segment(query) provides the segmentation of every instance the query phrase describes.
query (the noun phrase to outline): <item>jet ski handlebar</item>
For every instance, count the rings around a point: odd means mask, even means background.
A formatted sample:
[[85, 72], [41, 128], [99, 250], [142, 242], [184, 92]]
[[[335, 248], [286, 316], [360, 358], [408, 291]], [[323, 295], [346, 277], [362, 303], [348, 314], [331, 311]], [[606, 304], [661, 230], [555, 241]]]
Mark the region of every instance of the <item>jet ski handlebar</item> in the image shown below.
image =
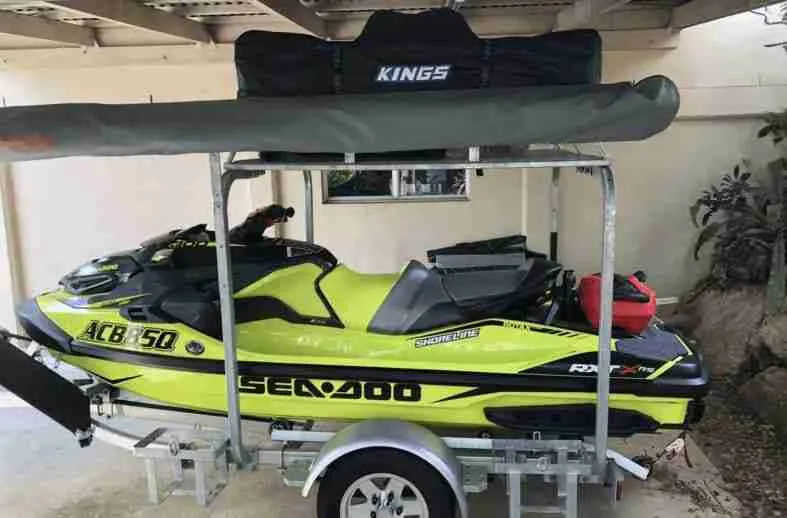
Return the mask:
[[274, 204], [256, 210], [247, 216], [243, 223], [234, 227], [230, 231], [230, 240], [236, 242], [244, 242], [255, 241], [261, 238], [266, 229], [277, 223], [285, 222], [290, 218], [294, 216], [294, 209], [291, 207], [284, 207], [278, 204]]
[[290, 218], [294, 216], [294, 211], [293, 207], [285, 207], [275, 204], [257, 210], [250, 215], [247, 219], [253, 218], [259, 215], [264, 217], [273, 222], [271, 223], [285, 222]]
[[[263, 234], [266, 229], [278, 223], [285, 222], [294, 215], [294, 209], [290, 207], [284, 207], [280, 205], [274, 204], [256, 210], [247, 216], [243, 222], [230, 230], [230, 240], [235, 243], [255, 243], [263, 240]], [[150, 249], [154, 251], [168, 247], [174, 242], [179, 240], [192, 241], [201, 241], [206, 242], [215, 240], [214, 232], [208, 230], [204, 223], [184, 229], [173, 230], [145, 241], [139, 247], [143, 249]]]

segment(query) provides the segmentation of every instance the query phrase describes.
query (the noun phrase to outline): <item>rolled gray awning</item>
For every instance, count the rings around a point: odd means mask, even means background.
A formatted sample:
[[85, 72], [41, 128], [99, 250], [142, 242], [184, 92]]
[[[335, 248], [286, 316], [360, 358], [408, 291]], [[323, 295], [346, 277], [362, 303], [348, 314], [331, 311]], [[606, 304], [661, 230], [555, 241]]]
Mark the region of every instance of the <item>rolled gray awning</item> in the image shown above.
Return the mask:
[[0, 161], [19, 161], [74, 156], [111, 156], [201, 153], [221, 151], [284, 151], [304, 153], [329, 152], [377, 152], [501, 145], [556, 144], [643, 140], [669, 127], [679, 109], [679, 94], [673, 82], [664, 76], [654, 76], [635, 84], [580, 85], [332, 96], [260, 98], [219, 101], [124, 105], [80, 104], [43, 105], [0, 109]]

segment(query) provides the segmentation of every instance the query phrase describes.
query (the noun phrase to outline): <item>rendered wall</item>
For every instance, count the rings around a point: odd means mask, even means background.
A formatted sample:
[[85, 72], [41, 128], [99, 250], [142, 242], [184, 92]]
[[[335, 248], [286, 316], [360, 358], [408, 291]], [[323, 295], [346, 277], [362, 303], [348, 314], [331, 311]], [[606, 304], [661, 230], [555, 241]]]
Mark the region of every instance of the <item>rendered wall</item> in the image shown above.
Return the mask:
[[[695, 262], [691, 255], [697, 232], [690, 220], [688, 208], [701, 193], [743, 158], [751, 158], [756, 165], [766, 162], [775, 153], [769, 142], [755, 140], [757, 131], [762, 124], [760, 114], [787, 108], [787, 52], [780, 48], [764, 48], [765, 44], [787, 40], [787, 26], [765, 26], [759, 16], [748, 13], [682, 31], [679, 49], [605, 53], [604, 77], [608, 81], [637, 79], [653, 73], [661, 73], [674, 79], [681, 90], [682, 106], [679, 118], [667, 131], [645, 142], [608, 145], [606, 150], [615, 159], [618, 181], [617, 270], [622, 273], [644, 268], [660, 297], [670, 297], [684, 294], [705, 271], [706, 262]], [[561, 179], [560, 259], [568, 266], [584, 273], [598, 271], [600, 267], [600, 189], [598, 180], [564, 172]], [[549, 175], [532, 174], [528, 178], [526, 212], [528, 233], [533, 243], [543, 249], [547, 248]]]
[[[677, 122], [664, 133], [643, 143], [610, 145], [606, 148], [616, 163], [618, 205], [617, 222], [616, 271], [629, 273], [641, 269], [647, 272], [660, 297], [669, 297], [683, 295], [703, 273], [707, 266], [706, 262], [693, 260], [692, 250], [698, 231], [691, 223], [688, 208], [700, 192], [729, 170], [742, 156], [763, 156], [770, 151], [764, 143], [752, 144], [759, 124], [751, 119]], [[561, 205], [559, 258], [567, 266], [583, 273], [600, 271], [601, 237], [601, 206], [600, 183], [598, 179], [566, 172], [561, 175], [560, 201]], [[528, 231], [535, 246], [546, 249], [547, 243], [545, 232], [548, 227], [548, 176], [533, 174], [528, 180]]]
[[[104, 253], [134, 248], [144, 239], [171, 229], [212, 219], [212, 204], [207, 156], [189, 155], [173, 157], [76, 158], [11, 164], [13, 185], [10, 194], [14, 199], [14, 209], [9, 215], [17, 230], [22, 290], [29, 294], [52, 288], [61, 276], [80, 264]], [[154, 67], [112, 67], [13, 72], [0, 74], [0, 90], [7, 105], [73, 102], [146, 102], [223, 98], [234, 96], [231, 65]], [[252, 193], [260, 190], [249, 183], [233, 190], [231, 202], [231, 218], [238, 222], [250, 210]], [[0, 325], [10, 325], [9, 311], [2, 311]]]
[[[336, 256], [353, 268], [368, 272], [388, 272], [401, 270], [410, 259], [426, 260], [426, 250], [453, 244], [460, 241], [483, 239], [520, 233], [523, 203], [521, 172], [514, 170], [501, 171], [488, 171], [481, 177], [472, 176], [470, 201], [450, 202], [412, 202], [353, 204], [323, 204], [321, 185], [318, 174], [314, 173], [315, 195], [315, 239], [330, 248]], [[282, 181], [283, 203], [294, 206], [297, 213], [303, 213], [303, 181], [300, 174], [283, 174]], [[287, 236], [302, 239], [304, 235], [303, 220], [285, 226]]]

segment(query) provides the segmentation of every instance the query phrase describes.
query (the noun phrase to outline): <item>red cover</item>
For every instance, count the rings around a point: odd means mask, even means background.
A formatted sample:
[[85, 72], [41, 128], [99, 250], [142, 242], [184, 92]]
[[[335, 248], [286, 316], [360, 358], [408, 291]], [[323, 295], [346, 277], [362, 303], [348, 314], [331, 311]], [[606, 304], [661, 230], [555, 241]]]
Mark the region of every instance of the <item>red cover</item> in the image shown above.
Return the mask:
[[[656, 299], [655, 292], [648, 286], [639, 280], [632, 274], [627, 280], [640, 292], [648, 295], [648, 302], [639, 302], [623, 300], [613, 300], [613, 326], [623, 329], [636, 335], [645, 329], [656, 312]], [[580, 282], [579, 293], [580, 304], [586, 317], [594, 328], [598, 329], [600, 318], [600, 295], [601, 279], [600, 275], [585, 276]]]

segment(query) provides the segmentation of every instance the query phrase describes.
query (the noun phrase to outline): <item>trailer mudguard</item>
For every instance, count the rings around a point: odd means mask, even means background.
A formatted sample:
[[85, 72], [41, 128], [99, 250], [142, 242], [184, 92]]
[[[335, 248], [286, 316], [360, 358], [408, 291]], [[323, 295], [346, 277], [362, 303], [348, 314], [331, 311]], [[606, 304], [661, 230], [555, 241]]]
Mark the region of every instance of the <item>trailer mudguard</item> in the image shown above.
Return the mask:
[[335, 462], [348, 454], [370, 448], [389, 448], [399, 450], [418, 457], [434, 468], [445, 480], [454, 493], [461, 518], [468, 518], [468, 508], [466, 496], [463, 490], [461, 465], [451, 449], [436, 435], [424, 427], [408, 422], [392, 420], [367, 420], [349, 426], [336, 433], [322, 448], [312, 465], [302, 490], [302, 495], [307, 498], [314, 483]]

